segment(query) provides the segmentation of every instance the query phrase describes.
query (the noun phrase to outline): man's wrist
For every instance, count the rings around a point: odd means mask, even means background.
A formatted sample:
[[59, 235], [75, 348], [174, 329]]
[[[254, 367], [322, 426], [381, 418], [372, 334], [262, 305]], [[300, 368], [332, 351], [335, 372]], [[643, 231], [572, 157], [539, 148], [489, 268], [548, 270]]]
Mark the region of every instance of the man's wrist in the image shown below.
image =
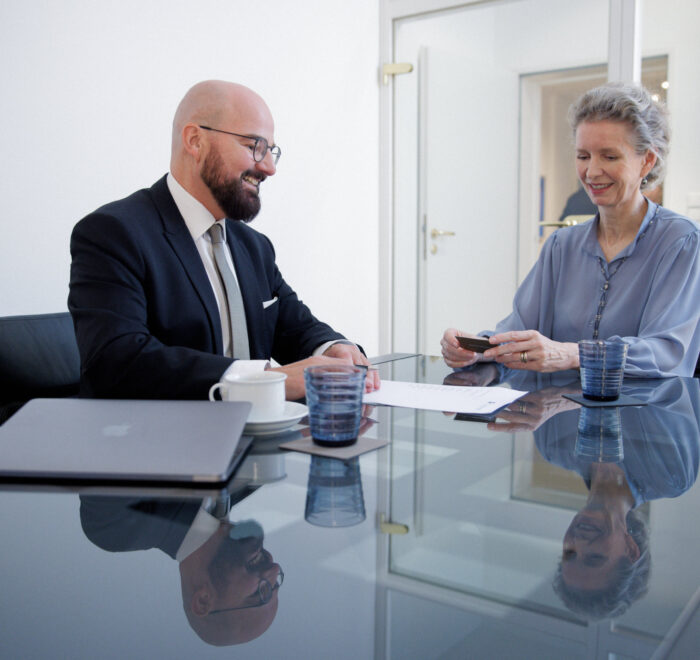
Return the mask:
[[331, 340], [324, 343], [316, 347], [312, 353], [312, 356], [319, 356], [324, 354], [326, 350], [333, 345], [338, 344], [345, 344], [355, 346], [355, 344], [348, 340], [342, 339], [340, 340]]
[[252, 373], [257, 373], [268, 369], [271, 367], [269, 360], [244, 360], [235, 360], [224, 373], [222, 377], [233, 376], [239, 376]]

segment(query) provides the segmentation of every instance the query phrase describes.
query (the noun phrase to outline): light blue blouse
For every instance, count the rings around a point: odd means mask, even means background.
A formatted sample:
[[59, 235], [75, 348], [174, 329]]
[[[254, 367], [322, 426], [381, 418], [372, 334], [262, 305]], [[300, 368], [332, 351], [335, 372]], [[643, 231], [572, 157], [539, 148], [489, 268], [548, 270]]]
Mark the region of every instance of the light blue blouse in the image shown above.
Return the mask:
[[639, 377], [693, 376], [700, 349], [700, 227], [694, 221], [648, 201], [648, 209], [635, 239], [608, 264], [597, 240], [598, 216], [582, 224], [557, 230], [546, 242], [536, 263], [516, 293], [512, 313], [497, 325], [496, 332], [533, 329], [556, 341], [569, 342], [593, 338], [598, 324], [598, 339], [624, 340], [629, 346], [625, 373]]

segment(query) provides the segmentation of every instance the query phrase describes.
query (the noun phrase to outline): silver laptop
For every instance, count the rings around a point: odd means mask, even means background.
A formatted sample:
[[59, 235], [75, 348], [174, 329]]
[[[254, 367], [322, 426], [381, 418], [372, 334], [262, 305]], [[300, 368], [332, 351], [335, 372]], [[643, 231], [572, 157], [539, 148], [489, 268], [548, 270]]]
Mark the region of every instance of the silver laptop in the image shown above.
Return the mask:
[[208, 486], [225, 482], [243, 457], [253, 438], [241, 435], [252, 404], [245, 402], [75, 399], [32, 399], [0, 427], [0, 479], [51, 482], [93, 482], [183, 484]]

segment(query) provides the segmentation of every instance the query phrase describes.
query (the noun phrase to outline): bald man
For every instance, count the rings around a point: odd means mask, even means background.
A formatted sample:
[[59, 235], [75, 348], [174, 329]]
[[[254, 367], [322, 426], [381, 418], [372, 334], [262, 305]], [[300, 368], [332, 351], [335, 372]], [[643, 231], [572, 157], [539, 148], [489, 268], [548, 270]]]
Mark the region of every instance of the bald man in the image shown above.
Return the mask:
[[[143, 499], [120, 496], [80, 495], [80, 519], [84, 533], [93, 544], [109, 552], [137, 551], [158, 548], [178, 562], [184, 612], [192, 628], [205, 642], [216, 645], [241, 644], [256, 638], [266, 631], [275, 618], [278, 607], [278, 590], [284, 579], [283, 570], [264, 546], [264, 531], [258, 522], [250, 519], [233, 522], [211, 516], [211, 501], [165, 499]], [[233, 504], [252, 492], [245, 488], [232, 495]]]
[[[81, 395], [89, 397], [187, 399], [207, 398], [209, 387], [227, 372], [242, 372], [266, 368], [270, 357], [282, 366], [275, 368], [287, 374], [286, 393], [288, 400], [304, 396], [303, 368], [315, 364], [339, 362], [370, 365], [359, 348], [312, 315], [279, 273], [271, 241], [247, 225], [260, 211], [259, 186], [275, 172], [280, 150], [274, 143], [274, 121], [263, 98], [244, 86], [222, 81], [204, 81], [191, 88], [178, 106], [173, 123], [170, 172], [151, 187], [99, 208], [75, 225], [71, 240], [72, 263], [68, 304], [74, 321], [81, 358]], [[240, 333], [240, 314], [230, 320], [226, 286], [216, 262], [210, 230], [217, 231], [219, 226], [225, 241], [225, 257], [241, 290], [248, 344], [234, 349], [236, 331]], [[375, 371], [370, 373], [366, 387], [370, 391], [379, 385]]]

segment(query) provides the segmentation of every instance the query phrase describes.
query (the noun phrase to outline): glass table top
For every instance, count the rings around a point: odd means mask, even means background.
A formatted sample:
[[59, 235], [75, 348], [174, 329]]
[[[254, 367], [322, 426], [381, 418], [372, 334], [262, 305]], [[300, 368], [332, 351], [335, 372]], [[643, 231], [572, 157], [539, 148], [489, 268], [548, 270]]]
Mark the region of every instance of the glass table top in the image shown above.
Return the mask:
[[587, 409], [561, 396], [579, 390], [576, 372], [551, 375], [501, 373], [487, 367], [453, 374], [440, 359], [422, 356], [395, 356], [379, 365], [382, 379], [461, 385], [497, 384], [529, 392], [488, 421], [439, 412], [377, 406], [366, 412], [365, 435], [390, 441], [386, 447], [346, 462], [279, 450], [279, 445], [309, 432], [303, 423], [277, 436], [257, 437], [230, 485], [213, 491], [0, 485], [0, 521], [3, 531], [0, 603], [3, 657], [142, 658], [272, 657], [278, 658], [650, 658], [655, 652], [674, 657], [676, 632], [700, 630], [692, 610], [700, 588], [697, 474], [700, 432], [700, 380], [626, 381], [623, 390], [643, 405]]

